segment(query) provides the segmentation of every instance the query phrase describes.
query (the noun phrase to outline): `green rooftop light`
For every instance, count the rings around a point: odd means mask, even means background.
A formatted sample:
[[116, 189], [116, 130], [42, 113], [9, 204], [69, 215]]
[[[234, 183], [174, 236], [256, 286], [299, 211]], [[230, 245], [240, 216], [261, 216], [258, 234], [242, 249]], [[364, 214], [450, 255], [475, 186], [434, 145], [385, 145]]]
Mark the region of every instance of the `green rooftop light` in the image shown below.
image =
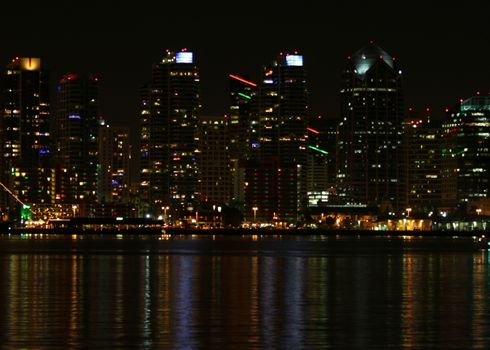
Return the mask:
[[251, 96], [241, 93], [239, 93], [237, 94], [245, 98], [249, 99], [253, 98]]
[[324, 154], [328, 154], [330, 153], [326, 151], [313, 146], [308, 146], [308, 148], [309, 148]]

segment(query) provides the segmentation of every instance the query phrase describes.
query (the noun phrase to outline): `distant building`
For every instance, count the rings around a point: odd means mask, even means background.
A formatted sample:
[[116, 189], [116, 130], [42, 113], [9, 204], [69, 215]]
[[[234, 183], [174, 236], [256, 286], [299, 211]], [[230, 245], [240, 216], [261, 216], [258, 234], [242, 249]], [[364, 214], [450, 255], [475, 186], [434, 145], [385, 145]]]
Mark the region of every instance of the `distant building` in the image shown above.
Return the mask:
[[432, 216], [441, 206], [441, 194], [442, 188], [441, 165], [442, 136], [441, 121], [432, 119], [430, 109], [426, 109], [423, 113], [418, 113], [410, 109], [404, 123], [404, 137], [405, 159], [404, 163], [405, 175], [404, 174], [405, 182], [406, 206], [413, 215], [422, 216]]
[[[50, 146], [51, 139], [50, 130], [49, 78], [48, 71], [42, 69], [40, 58], [24, 57], [15, 57], [2, 72], [0, 98], [1, 103], [0, 116], [0, 180], [26, 204], [48, 204], [53, 202], [54, 198], [53, 177], [51, 166], [52, 154]], [[0, 196], [0, 206], [6, 206], [12, 209], [20, 205], [2, 189]]]
[[93, 207], [97, 200], [97, 192], [98, 138], [98, 78], [94, 76], [85, 76], [74, 74], [66, 74], [60, 80], [57, 87], [56, 104], [56, 111], [54, 121], [54, 138], [56, 162], [56, 203], [80, 205], [80, 215], [95, 215]]
[[229, 139], [228, 128], [229, 118], [221, 116], [201, 116], [199, 119], [199, 126], [198, 130], [199, 140], [198, 166], [199, 170], [199, 190], [201, 195], [202, 201], [217, 205], [229, 204], [231, 200], [231, 177], [229, 151]]
[[404, 113], [402, 86], [401, 82], [402, 72], [398, 67], [395, 59], [374, 43], [370, 43], [349, 57], [342, 77], [341, 98], [341, 118], [338, 130], [337, 155], [337, 183], [346, 203], [376, 206], [383, 212], [403, 208], [402, 163], [403, 158], [401, 149], [402, 137], [402, 125]]
[[128, 203], [130, 191], [130, 163], [131, 159], [130, 134], [129, 128], [123, 127], [116, 127], [110, 126], [102, 121], [99, 130], [99, 154], [98, 193], [99, 201], [107, 203]]
[[161, 215], [165, 207], [170, 206], [174, 216], [181, 217], [186, 215], [187, 211], [194, 207], [198, 201], [198, 174], [196, 152], [198, 148], [197, 135], [198, 119], [200, 108], [199, 83], [199, 75], [197, 66], [192, 52], [184, 49], [178, 52], [166, 51], [162, 59], [153, 66], [153, 72], [151, 82], [142, 90], [141, 121], [141, 160], [140, 187], [143, 200], [148, 204], [148, 213], [155, 215]]
[[448, 210], [456, 211], [463, 215], [467, 213], [474, 214], [477, 209], [481, 209], [480, 202], [487, 203], [490, 195], [490, 96], [477, 95], [462, 101], [460, 105], [450, 110], [444, 123], [443, 128], [444, 145], [442, 150], [443, 172], [443, 202], [448, 206]]

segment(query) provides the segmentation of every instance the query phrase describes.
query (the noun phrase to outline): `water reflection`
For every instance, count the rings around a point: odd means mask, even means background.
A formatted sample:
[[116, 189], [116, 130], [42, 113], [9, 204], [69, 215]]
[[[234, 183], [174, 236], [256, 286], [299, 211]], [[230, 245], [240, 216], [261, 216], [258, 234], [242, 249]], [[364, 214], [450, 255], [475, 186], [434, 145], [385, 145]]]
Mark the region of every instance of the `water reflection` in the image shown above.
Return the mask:
[[383, 346], [417, 348], [449, 347], [468, 348], [488, 348], [490, 336], [489, 287], [490, 278], [488, 253], [469, 249], [432, 249], [432, 241], [409, 250], [398, 241], [375, 238], [359, 246], [323, 239], [290, 238], [218, 239], [169, 240], [149, 239], [123, 239], [121, 245], [111, 249], [105, 240], [69, 239], [34, 241], [2, 238], [0, 246], [0, 331], [3, 346], [10, 348], [152, 348], [195, 349], [212, 348], [261, 349], [282, 348], [301, 349], [324, 348], [362, 348]]

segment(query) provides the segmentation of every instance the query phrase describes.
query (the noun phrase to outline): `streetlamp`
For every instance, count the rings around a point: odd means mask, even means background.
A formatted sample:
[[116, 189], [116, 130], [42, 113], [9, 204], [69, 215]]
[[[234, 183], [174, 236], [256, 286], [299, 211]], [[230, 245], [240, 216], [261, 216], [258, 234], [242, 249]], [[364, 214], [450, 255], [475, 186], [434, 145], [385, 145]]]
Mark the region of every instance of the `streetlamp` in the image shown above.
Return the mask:
[[254, 224], [256, 221], [256, 216], [258, 208], [259, 207], [255, 206], [253, 207], [252, 208], [252, 209], [254, 213]]
[[481, 208], [477, 208], [476, 211], [477, 215], [479, 216], [481, 213], [482, 209]]
[[171, 208], [168, 206], [164, 206], [166, 207], [162, 207], [163, 211], [164, 216], [163, 214], [164, 223], [167, 224], [168, 224], [167, 219], [168, 219], [167, 215], [167, 211]]

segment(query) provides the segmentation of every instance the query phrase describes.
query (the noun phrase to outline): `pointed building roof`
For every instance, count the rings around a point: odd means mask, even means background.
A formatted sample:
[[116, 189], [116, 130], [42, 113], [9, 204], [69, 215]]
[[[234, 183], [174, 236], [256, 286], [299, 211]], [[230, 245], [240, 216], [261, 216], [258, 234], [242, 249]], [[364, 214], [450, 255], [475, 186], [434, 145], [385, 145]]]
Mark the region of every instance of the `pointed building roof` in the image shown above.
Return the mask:
[[385, 51], [373, 42], [371, 42], [362, 48], [352, 55], [351, 59], [357, 74], [362, 75], [366, 74], [366, 72], [370, 70], [375, 63], [382, 59], [388, 66], [394, 69], [394, 58]]

